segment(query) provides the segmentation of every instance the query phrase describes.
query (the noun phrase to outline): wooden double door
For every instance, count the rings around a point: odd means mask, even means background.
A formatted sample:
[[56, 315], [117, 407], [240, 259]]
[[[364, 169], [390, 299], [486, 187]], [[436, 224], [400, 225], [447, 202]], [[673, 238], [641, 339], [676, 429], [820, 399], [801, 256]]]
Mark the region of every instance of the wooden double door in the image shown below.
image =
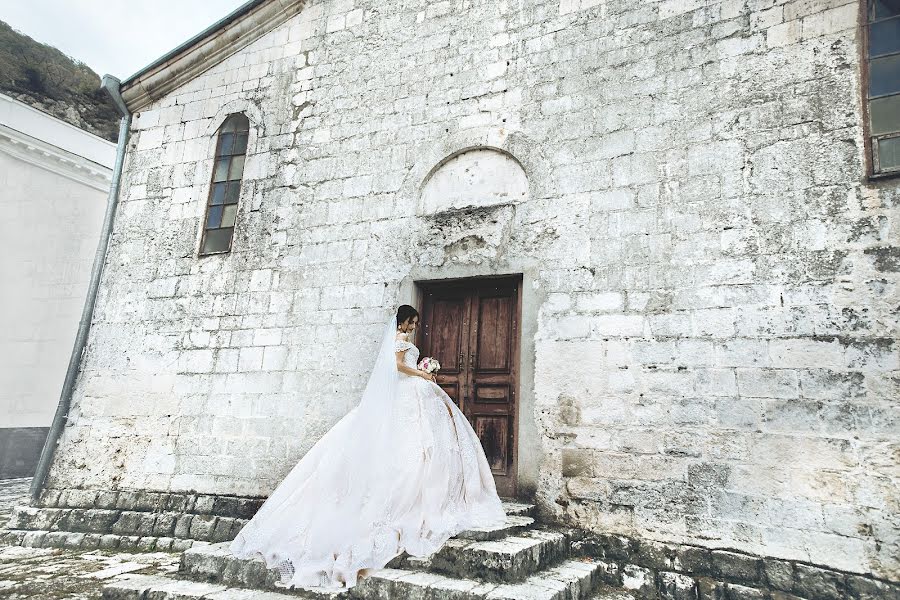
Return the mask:
[[519, 336], [521, 282], [520, 278], [458, 280], [446, 282], [428, 282], [420, 284], [422, 307], [417, 344], [423, 356], [434, 356], [442, 364], [436, 381], [453, 400], [466, 416], [480, 439], [493, 474], [499, 496], [516, 498], [517, 403], [519, 384]]

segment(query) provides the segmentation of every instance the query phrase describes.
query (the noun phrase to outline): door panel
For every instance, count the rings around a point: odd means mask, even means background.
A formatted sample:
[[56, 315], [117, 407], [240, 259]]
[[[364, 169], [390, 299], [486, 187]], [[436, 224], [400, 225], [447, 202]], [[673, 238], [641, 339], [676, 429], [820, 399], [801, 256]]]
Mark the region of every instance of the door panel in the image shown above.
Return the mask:
[[[437, 382], [459, 407], [462, 395], [461, 391], [464, 386], [466, 347], [468, 335], [464, 328], [464, 315], [467, 311], [467, 300], [462, 294], [454, 294], [434, 300], [429, 308], [429, 323], [426, 336], [434, 347], [442, 349], [438, 355], [423, 347], [422, 354], [437, 358], [441, 366], [437, 378]], [[424, 323], [424, 313], [421, 319]]]
[[464, 365], [459, 364], [462, 359], [462, 344], [465, 337], [461, 327], [463, 322], [463, 314], [465, 310], [465, 299], [447, 299], [436, 302], [432, 309], [433, 315], [431, 332], [435, 339], [439, 341], [446, 354], [441, 362], [442, 372], [459, 372]]
[[496, 474], [508, 475], [509, 464], [508, 447], [506, 441], [509, 437], [508, 420], [505, 416], [497, 417], [490, 417], [480, 416], [473, 427], [481, 440], [489, 464], [496, 481]]
[[512, 298], [506, 297], [483, 297], [478, 299], [479, 307], [478, 321], [481, 325], [478, 330], [477, 343], [478, 348], [475, 368], [482, 372], [489, 370], [509, 372], [510, 344], [510, 332], [508, 326], [512, 321], [510, 306]]
[[515, 497], [516, 449], [516, 391], [518, 387], [518, 350], [519, 278], [502, 279], [475, 279], [423, 284], [422, 323], [423, 339], [419, 345], [424, 355], [436, 356], [442, 365], [437, 381], [459, 406], [480, 438], [500, 495]]
[[483, 384], [476, 387], [475, 394], [475, 401], [479, 403], [507, 403], [510, 397], [510, 393], [509, 386], [504, 384], [496, 385]]
[[474, 318], [470, 328], [471, 352], [467, 376], [469, 392], [465, 397], [464, 411], [481, 439], [498, 488], [511, 491], [514, 487], [513, 454], [514, 443], [515, 402], [513, 391], [516, 381], [512, 367], [516, 351], [513, 342], [517, 337], [515, 311], [518, 287], [516, 282], [499, 282], [495, 281], [475, 285], [470, 296]]

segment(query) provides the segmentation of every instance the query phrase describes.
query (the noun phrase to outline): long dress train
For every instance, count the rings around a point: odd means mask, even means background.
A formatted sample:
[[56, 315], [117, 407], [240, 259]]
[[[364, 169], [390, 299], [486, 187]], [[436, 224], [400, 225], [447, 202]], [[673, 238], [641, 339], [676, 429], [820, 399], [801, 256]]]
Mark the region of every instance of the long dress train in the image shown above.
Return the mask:
[[[282, 585], [302, 587], [350, 588], [358, 584], [358, 578], [384, 566], [403, 551], [422, 558], [434, 553], [451, 537], [468, 528], [502, 525], [507, 519], [480, 441], [464, 414], [435, 382], [397, 372], [395, 366], [396, 398], [389, 409], [391, 422], [389, 455], [376, 462], [361, 454], [364, 445], [348, 444], [348, 436], [360, 433], [360, 405], [341, 418], [299, 461], [229, 546], [233, 555], [243, 558], [263, 556], [269, 568], [279, 569]], [[403, 363], [415, 369], [420, 352], [416, 345], [397, 338], [391, 351], [404, 351]], [[368, 469], [380, 470], [376, 480], [354, 470], [368, 458]], [[374, 482], [361, 489], [352, 483], [361, 479]]]

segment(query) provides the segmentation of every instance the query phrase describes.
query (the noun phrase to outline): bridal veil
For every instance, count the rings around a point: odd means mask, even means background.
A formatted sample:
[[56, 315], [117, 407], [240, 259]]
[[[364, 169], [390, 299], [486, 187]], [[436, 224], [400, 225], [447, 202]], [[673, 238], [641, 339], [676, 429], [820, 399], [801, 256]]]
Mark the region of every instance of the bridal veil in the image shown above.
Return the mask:
[[[398, 462], [392, 441], [398, 436], [397, 402], [398, 372], [396, 366], [395, 343], [397, 319], [395, 314], [386, 325], [381, 338], [376, 360], [359, 404], [338, 421], [300, 460], [231, 543], [230, 549], [235, 556], [246, 557], [261, 554], [270, 568], [278, 568], [283, 582], [293, 585], [339, 587], [341, 582], [354, 585], [359, 568], [379, 568], [394, 555], [400, 533], [395, 527], [407, 513], [414, 497], [395, 468]], [[312, 576], [318, 569], [322, 576]]]

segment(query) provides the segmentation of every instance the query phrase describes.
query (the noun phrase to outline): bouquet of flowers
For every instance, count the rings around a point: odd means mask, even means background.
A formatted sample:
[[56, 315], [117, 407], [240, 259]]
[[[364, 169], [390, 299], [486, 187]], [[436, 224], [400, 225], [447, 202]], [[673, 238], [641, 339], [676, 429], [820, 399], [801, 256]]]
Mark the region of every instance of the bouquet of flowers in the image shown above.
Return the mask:
[[418, 368], [428, 373], [433, 373], [437, 372], [440, 368], [440, 364], [435, 358], [431, 357], [425, 357], [420, 360], [418, 364]]

